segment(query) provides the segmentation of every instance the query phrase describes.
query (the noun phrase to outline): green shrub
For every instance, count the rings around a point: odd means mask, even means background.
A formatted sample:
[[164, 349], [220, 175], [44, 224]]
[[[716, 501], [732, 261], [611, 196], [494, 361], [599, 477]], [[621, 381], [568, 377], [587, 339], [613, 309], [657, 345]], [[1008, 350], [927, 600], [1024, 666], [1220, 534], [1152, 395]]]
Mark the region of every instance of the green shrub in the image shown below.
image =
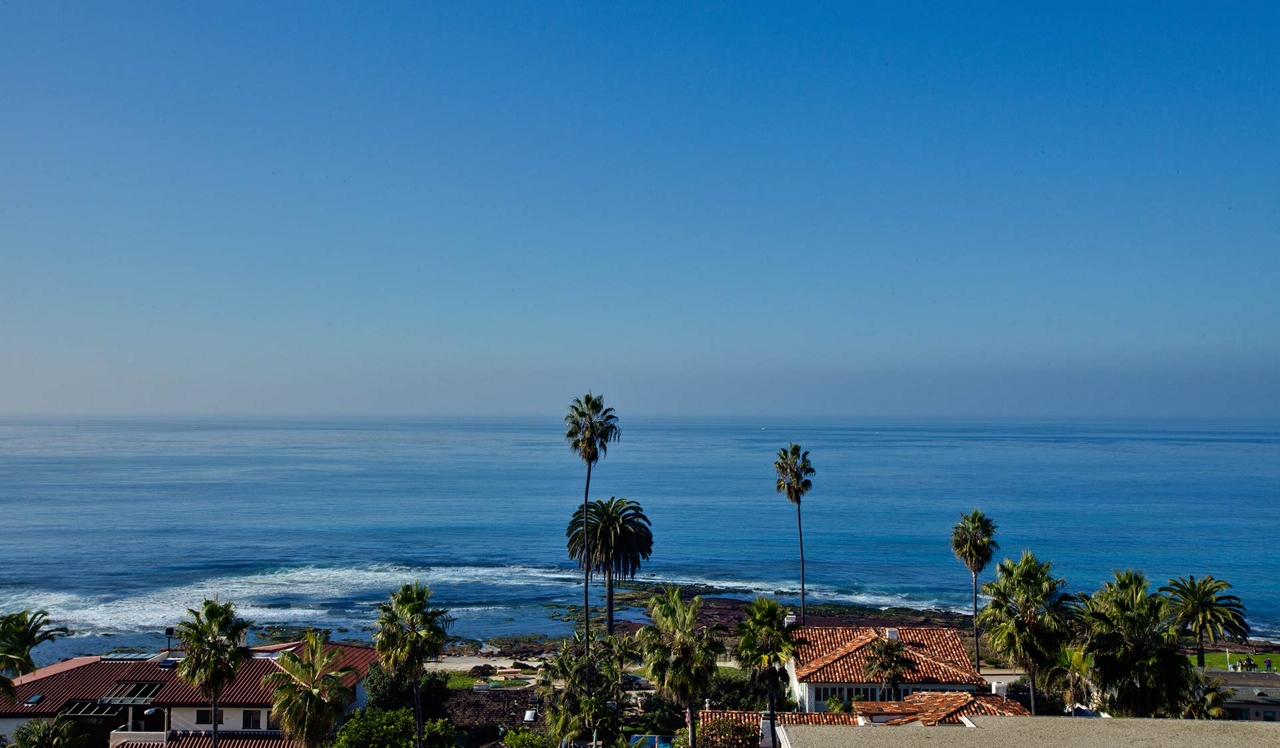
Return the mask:
[[[412, 709], [402, 709], [391, 711], [375, 709], [366, 709], [355, 712], [339, 729], [332, 748], [415, 748], [415, 727]], [[456, 731], [451, 723], [443, 719], [429, 719], [424, 721], [423, 734], [424, 748], [452, 748], [456, 739]]]
[[[413, 710], [413, 695], [411, 683], [406, 679], [394, 676], [385, 671], [377, 662], [370, 666], [364, 685], [367, 697], [367, 707], [372, 710], [394, 711], [407, 708]], [[420, 684], [420, 693], [424, 718], [443, 717], [442, 705], [447, 695], [449, 674], [442, 671], [429, 671], [423, 675]]]
[[550, 738], [544, 734], [523, 728], [518, 728], [508, 732], [503, 738], [502, 742], [509, 748], [556, 748]]
[[746, 725], [726, 719], [716, 719], [698, 725], [697, 738], [699, 748], [758, 748], [760, 741], [759, 725]]

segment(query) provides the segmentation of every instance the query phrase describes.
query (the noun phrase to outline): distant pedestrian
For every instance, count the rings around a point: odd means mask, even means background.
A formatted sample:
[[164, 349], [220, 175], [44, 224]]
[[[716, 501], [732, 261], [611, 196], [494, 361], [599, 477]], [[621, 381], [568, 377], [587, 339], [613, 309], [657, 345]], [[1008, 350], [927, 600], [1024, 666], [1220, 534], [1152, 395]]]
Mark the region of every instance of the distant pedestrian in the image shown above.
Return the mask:
[[1266, 672], [1272, 672], [1273, 666], [1272, 660], [1269, 656], [1264, 660], [1264, 664]]

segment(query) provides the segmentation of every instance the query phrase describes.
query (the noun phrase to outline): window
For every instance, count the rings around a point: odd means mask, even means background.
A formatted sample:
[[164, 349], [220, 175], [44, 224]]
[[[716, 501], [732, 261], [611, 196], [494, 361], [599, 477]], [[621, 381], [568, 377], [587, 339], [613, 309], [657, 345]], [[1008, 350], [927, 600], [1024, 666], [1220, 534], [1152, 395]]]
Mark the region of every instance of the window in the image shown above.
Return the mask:
[[243, 710], [242, 729], [249, 730], [257, 730], [261, 729], [261, 712], [258, 710]]
[[[201, 725], [205, 725], [212, 724], [211, 715], [211, 710], [205, 709], [196, 711], [196, 724]], [[217, 714], [219, 726], [224, 723], [224, 711], [219, 709]]]
[[1263, 721], [1270, 722], [1276, 722], [1276, 715], [1275, 711], [1264, 711], [1263, 714]]

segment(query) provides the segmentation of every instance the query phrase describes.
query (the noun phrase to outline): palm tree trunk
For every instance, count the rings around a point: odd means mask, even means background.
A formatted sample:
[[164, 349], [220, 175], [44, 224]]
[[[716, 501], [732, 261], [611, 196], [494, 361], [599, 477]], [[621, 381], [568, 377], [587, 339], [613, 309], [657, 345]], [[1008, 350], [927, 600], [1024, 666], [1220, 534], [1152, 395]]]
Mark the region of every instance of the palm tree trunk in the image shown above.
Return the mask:
[[212, 731], [211, 748], [217, 748], [218, 742], [218, 699], [216, 696], [211, 699], [211, 719]]
[[978, 614], [977, 599], [977, 571], [972, 572], [972, 584], [973, 618], [972, 620], [975, 651], [975, 667], [978, 673], [981, 671], [979, 646], [979, 636], [977, 618]]
[[805, 625], [805, 570], [802, 527], [801, 516], [801, 507], [798, 500], [796, 504], [797, 512], [797, 524], [799, 541], [800, 561], [800, 579], [801, 583], [800, 606], [800, 621], [801, 625]]
[[606, 588], [606, 612], [607, 634], [611, 636], [614, 632], [614, 584], [612, 568], [606, 568], [604, 573]]
[[589, 582], [591, 567], [590, 541], [588, 519], [588, 500], [592, 466], [588, 461], [587, 466], [586, 486], [584, 490], [583, 509], [583, 554], [584, 576], [584, 639], [585, 655], [587, 659], [588, 677], [590, 673], [590, 639], [589, 608]]
[[414, 679], [413, 691], [414, 701], [416, 736], [416, 748], [423, 748], [423, 724], [421, 708], [420, 691], [420, 676]]
[[689, 728], [689, 748], [696, 748], [696, 729], [697, 725], [696, 712], [696, 703], [692, 700], [687, 708], [687, 713]]
[[1030, 697], [1031, 715], [1036, 716], [1035, 680], [1035, 669], [1028, 666], [1027, 671], [1030, 687]]
[[1198, 635], [1197, 662], [1197, 666], [1203, 670], [1205, 667], [1205, 655], [1204, 638], [1203, 633]]
[[770, 744], [773, 748], [777, 748], [776, 713], [776, 694], [777, 678], [771, 678], [771, 681], [768, 693], [768, 701], [770, 729]]

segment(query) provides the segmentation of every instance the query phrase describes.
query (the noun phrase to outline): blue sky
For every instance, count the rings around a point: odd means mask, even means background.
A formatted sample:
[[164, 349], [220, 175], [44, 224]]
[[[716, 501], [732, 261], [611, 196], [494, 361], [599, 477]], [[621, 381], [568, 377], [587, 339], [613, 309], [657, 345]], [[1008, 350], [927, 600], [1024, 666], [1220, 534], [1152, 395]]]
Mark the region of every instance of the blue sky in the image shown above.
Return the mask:
[[0, 413], [550, 414], [590, 386], [630, 414], [1280, 417], [1280, 7], [1274, 4], [1005, 6], [805, 4], [597, 4], [3, 3], [0, 18]]

